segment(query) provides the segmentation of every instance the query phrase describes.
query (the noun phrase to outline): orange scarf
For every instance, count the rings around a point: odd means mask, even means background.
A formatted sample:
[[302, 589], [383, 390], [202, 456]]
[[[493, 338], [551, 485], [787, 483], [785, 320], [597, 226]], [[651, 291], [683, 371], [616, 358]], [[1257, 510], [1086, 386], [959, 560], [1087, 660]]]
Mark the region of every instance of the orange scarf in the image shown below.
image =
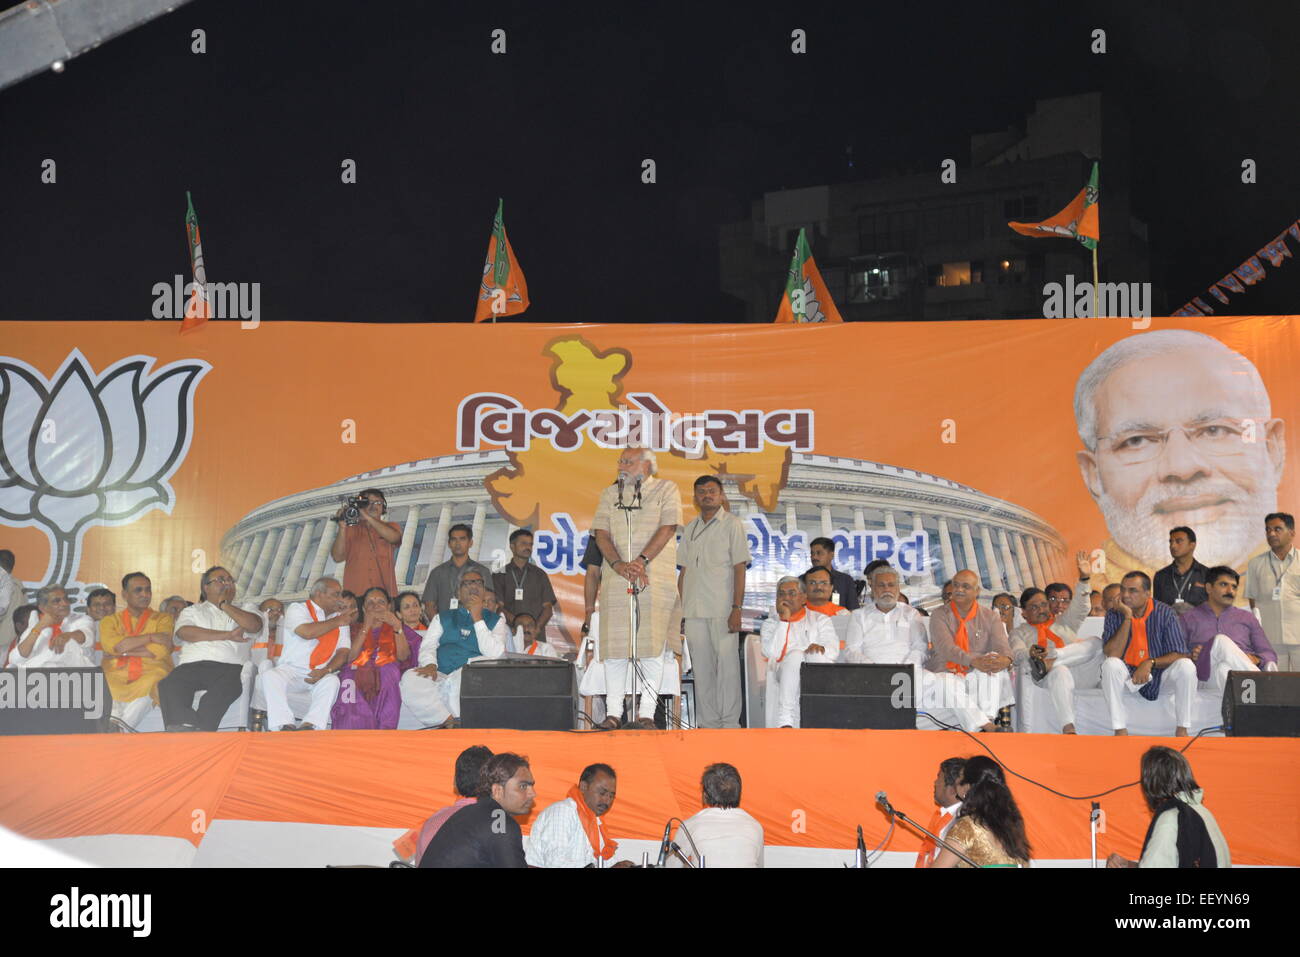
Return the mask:
[[379, 667], [396, 662], [395, 632], [389, 624], [383, 623], [378, 629], [367, 632], [362, 649], [352, 664], [357, 688], [367, 702], [373, 702], [380, 689]]
[[1062, 648], [1065, 642], [1050, 629], [1054, 621], [1050, 617], [1047, 621], [1034, 625], [1029, 625], [1037, 630], [1037, 643], [1038, 647], [1046, 648], [1048, 641], [1052, 642], [1057, 649]]
[[[914, 866], [918, 868], [930, 867], [937, 857], [937, 844], [927, 836], [923, 841]], [[936, 808], [926, 829], [933, 834], [939, 835], [945, 825], [953, 819], [953, 815], [942, 808]]]
[[787, 621], [787, 627], [782, 650], [780, 656], [776, 659], [779, 664], [784, 658], [788, 650], [789, 638], [790, 630], [793, 623], [801, 620], [805, 617], [807, 610], [807, 605], [800, 610], [798, 614], [790, 617]]
[[611, 839], [604, 839], [604, 845], [602, 850], [603, 824], [587, 804], [581, 791], [577, 785], [572, 785], [566, 796], [572, 799], [576, 804], [580, 822], [596, 856], [604, 860], [609, 860], [617, 850], [618, 842]]
[[1149, 657], [1149, 650], [1147, 634], [1147, 622], [1155, 604], [1150, 598], [1141, 615], [1133, 615], [1131, 622], [1131, 635], [1124, 656], [1124, 661], [1132, 667], [1136, 667]]
[[535, 639], [529, 647], [526, 652], [526, 654], [535, 655], [538, 647], [538, 643]]
[[[978, 603], [972, 603], [971, 610], [965, 618], [961, 617], [954, 602], [950, 602], [949, 607], [958, 625], [954, 637], [954, 642], [957, 647], [969, 654], [970, 649], [969, 638], [967, 631], [967, 623], [974, 620], [979, 609]], [[968, 667], [949, 661], [947, 665], [947, 670], [959, 675], [965, 675], [970, 671]]]
[[806, 605], [806, 607], [814, 611], [829, 617], [833, 617], [845, 609], [841, 606], [832, 602], [827, 602], [826, 604], [819, 606]]
[[[135, 637], [142, 634], [145, 626], [152, 615], [151, 609], [146, 609], [133, 629], [130, 623], [129, 609], [124, 609], [121, 615], [122, 628], [124, 637]], [[125, 656], [117, 656], [117, 665], [119, 669], [126, 667], [128, 671], [128, 682], [133, 682], [139, 679], [143, 672], [143, 659], [137, 655], [129, 655]]]
[[[340, 628], [335, 629], [323, 635], [317, 640], [317, 644], [310, 656], [309, 663], [313, 669], [321, 667], [328, 663], [335, 651], [340, 634]], [[313, 621], [318, 623], [319, 619], [317, 615], [313, 604], [310, 599], [305, 603]]]

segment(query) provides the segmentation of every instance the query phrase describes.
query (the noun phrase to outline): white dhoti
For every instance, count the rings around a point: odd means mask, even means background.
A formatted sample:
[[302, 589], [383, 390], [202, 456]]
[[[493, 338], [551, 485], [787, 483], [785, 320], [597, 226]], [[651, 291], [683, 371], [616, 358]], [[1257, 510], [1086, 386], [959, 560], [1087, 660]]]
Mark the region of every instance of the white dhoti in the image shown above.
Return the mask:
[[263, 672], [256, 683], [261, 685], [267, 713], [267, 725], [270, 730], [279, 730], [286, 725], [295, 724], [295, 716], [288, 699], [290, 694], [309, 699], [310, 703], [302, 720], [317, 729], [327, 729], [331, 710], [340, 690], [340, 681], [337, 674], [326, 675], [313, 684], [305, 682], [311, 671], [283, 664]]
[[1073, 725], [1075, 721], [1074, 694], [1076, 688], [1093, 688], [1100, 683], [1100, 666], [1103, 656], [1100, 639], [1086, 639], [1081, 641], [1069, 643], [1059, 649], [1052, 648], [1053, 667], [1039, 684], [1048, 690], [1060, 726]]
[[938, 673], [926, 671], [922, 672], [922, 705], [924, 710], [943, 723], [957, 725], [969, 732], [975, 732], [995, 719], [1001, 708], [1013, 704], [1015, 700], [1009, 669], [991, 674], [972, 669], [965, 676], [947, 671]]
[[137, 729], [155, 705], [150, 695], [145, 695], [129, 702], [122, 702], [114, 701], [112, 708], [112, 716], [130, 728]]
[[260, 711], [267, 711], [267, 706], [262, 686], [262, 676], [268, 671], [275, 667], [272, 661], [265, 659], [256, 664], [257, 673], [251, 697], [251, 708]]
[[463, 666], [450, 674], [440, 673], [433, 679], [417, 674], [414, 669], [409, 670], [401, 677], [400, 690], [403, 710], [422, 727], [432, 727], [443, 724], [451, 717], [459, 719], [461, 711], [460, 704], [460, 691], [464, 670]]
[[1228, 636], [1219, 633], [1201, 653], [1210, 655], [1210, 679], [1204, 682], [1198, 682], [1198, 689], [1213, 691], [1221, 695], [1227, 684], [1229, 671], [1259, 671], [1259, 667], [1252, 662], [1244, 651]]
[[[1128, 695], [1139, 695], [1144, 685], [1133, 684], [1127, 664], [1121, 658], [1109, 657], [1103, 661], [1101, 688], [1109, 710], [1112, 730], [1127, 729], [1125, 707]], [[1189, 658], [1182, 658], [1163, 670], [1161, 681], [1160, 696], [1172, 693], [1174, 697], [1176, 727], [1190, 728], [1197, 680], [1195, 667]]]
[[801, 665], [806, 661], [810, 663], [830, 663], [835, 660], [822, 653], [806, 654], [800, 651], [789, 652], [780, 662], [769, 661], [767, 669], [765, 710], [766, 726], [770, 728], [788, 727], [799, 728], [800, 724]]

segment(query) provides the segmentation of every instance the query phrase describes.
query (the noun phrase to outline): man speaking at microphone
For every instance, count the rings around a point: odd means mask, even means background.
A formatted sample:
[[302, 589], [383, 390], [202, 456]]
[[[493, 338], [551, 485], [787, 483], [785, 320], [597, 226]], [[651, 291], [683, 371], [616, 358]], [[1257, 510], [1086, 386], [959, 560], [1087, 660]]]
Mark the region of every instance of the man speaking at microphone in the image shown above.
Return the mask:
[[[629, 691], [641, 695], [638, 711], [630, 716], [635, 726], [651, 730], [663, 669], [664, 646], [680, 623], [676, 582], [676, 533], [682, 517], [680, 498], [674, 483], [656, 477], [657, 463], [654, 452], [644, 449], [627, 449], [619, 456], [616, 482], [603, 490], [591, 526], [604, 561], [599, 596], [600, 618], [599, 653], [605, 667], [608, 717], [598, 727], [609, 730], [620, 727], [624, 695]], [[635, 597], [637, 614], [637, 634], [632, 637], [629, 611]], [[628, 676], [629, 657], [636, 657], [635, 675]], [[641, 588], [636, 596], [629, 594], [630, 585]], [[639, 506], [628, 511], [618, 504]], [[635, 678], [635, 687], [630, 686], [629, 677]]]

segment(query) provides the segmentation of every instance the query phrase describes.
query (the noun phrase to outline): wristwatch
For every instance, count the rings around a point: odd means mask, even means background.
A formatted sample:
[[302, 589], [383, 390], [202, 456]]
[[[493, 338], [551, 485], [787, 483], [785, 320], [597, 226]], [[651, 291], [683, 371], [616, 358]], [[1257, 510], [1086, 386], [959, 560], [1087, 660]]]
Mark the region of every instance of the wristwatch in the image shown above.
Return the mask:
[[643, 554], [638, 555], [638, 559], [645, 565], [648, 566], [650, 563], [650, 559], [642, 553]]

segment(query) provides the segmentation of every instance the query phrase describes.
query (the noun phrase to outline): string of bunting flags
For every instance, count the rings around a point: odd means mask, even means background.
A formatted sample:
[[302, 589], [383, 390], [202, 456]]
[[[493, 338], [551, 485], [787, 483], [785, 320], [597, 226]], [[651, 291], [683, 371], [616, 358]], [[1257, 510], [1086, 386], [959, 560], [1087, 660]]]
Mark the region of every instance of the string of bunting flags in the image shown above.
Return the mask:
[[[1239, 294], [1245, 292], [1247, 286], [1252, 286], [1265, 279], [1265, 270], [1260, 259], [1266, 259], [1275, 268], [1280, 267], [1285, 259], [1293, 256], [1285, 241], [1288, 234], [1300, 244], [1300, 220], [1296, 220], [1274, 239], [1209, 288], [1207, 292], [1226, 306], [1230, 301], [1224, 290]], [[1176, 317], [1212, 315], [1215, 310], [1198, 295], [1171, 314]]]

